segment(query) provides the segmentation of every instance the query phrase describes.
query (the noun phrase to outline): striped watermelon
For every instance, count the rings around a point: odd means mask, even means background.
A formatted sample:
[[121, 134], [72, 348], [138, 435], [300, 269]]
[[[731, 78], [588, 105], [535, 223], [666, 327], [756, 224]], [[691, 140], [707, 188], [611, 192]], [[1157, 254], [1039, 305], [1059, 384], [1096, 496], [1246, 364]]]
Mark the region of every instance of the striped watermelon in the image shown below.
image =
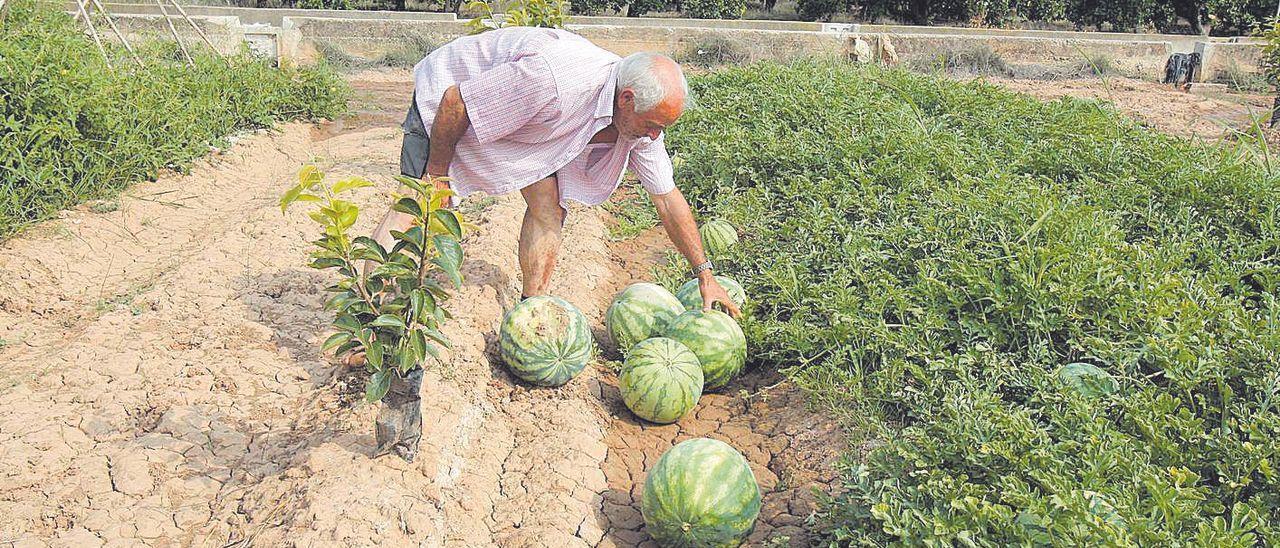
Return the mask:
[[673, 423], [694, 407], [701, 395], [703, 384], [703, 373], [697, 357], [681, 343], [668, 338], [654, 337], [640, 342], [633, 346], [624, 363], [619, 378], [619, 388], [625, 404], [636, 415], [648, 421], [661, 424]]
[[579, 373], [593, 355], [594, 342], [586, 317], [569, 302], [554, 296], [538, 296], [524, 300], [506, 314], [500, 328], [500, 353], [514, 375], [528, 382], [542, 386], [562, 386]]
[[741, 370], [745, 362], [746, 348], [744, 333], [734, 319], [727, 314], [716, 310], [691, 310], [683, 313], [671, 321], [664, 336], [682, 343], [698, 356], [703, 371], [705, 384], [703, 389], [715, 389], [727, 385]]
[[728, 249], [738, 243], [738, 235], [736, 229], [729, 222], [719, 219], [715, 219], [704, 224], [698, 229], [702, 238], [704, 248], [711, 254], [717, 254]]
[[[703, 301], [700, 291], [699, 280], [695, 279], [688, 281], [679, 288], [675, 297], [682, 303], [686, 309], [692, 310], [701, 309], [703, 305]], [[728, 294], [730, 298], [739, 309], [743, 308], [746, 302], [745, 290], [738, 282], [726, 276], [715, 275], [715, 278]]]
[[605, 315], [606, 325], [612, 339], [621, 353], [626, 354], [629, 349], [638, 342], [661, 334], [670, 320], [683, 311], [685, 307], [671, 293], [661, 286], [650, 283], [635, 283], [625, 288], [616, 296]]
[[731, 446], [721, 441], [705, 438], [695, 438], [683, 442], [668, 450], [648, 472], [642, 496], [641, 510], [649, 535], [662, 546], [701, 547], [737, 546], [752, 532], [761, 507], [761, 495], [753, 473], [744, 457]]

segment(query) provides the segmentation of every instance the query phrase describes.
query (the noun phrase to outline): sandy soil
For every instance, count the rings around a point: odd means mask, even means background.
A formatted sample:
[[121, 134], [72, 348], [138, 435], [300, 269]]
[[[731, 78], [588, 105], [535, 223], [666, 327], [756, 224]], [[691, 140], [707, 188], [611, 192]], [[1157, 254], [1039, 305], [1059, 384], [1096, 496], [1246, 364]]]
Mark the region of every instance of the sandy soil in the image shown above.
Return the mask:
[[[832, 422], [805, 410], [801, 394], [759, 372], [735, 386], [757, 392], [749, 402], [730, 394], [708, 394], [692, 414], [674, 426], [656, 427], [639, 424], [621, 405], [614, 373], [602, 362], [560, 389], [536, 389], [514, 380], [496, 358], [494, 329], [518, 293], [515, 240], [522, 206], [517, 197], [469, 201], [464, 208], [482, 227], [465, 242], [467, 283], [450, 304], [456, 318], [445, 329], [456, 345], [443, 366], [431, 368], [423, 382], [424, 437], [418, 460], [409, 464], [392, 455], [372, 459], [374, 406], [361, 403], [362, 378], [316, 350], [327, 335], [330, 314], [321, 309], [327, 275], [304, 267], [313, 225], [301, 209], [282, 215], [276, 202], [304, 163], [314, 162], [333, 177], [361, 175], [379, 182], [357, 194], [366, 231], [388, 205], [399, 146], [398, 123], [409, 97], [406, 72], [357, 74], [356, 115], [319, 127], [297, 124], [247, 138], [192, 171], [135, 186], [114, 207], [85, 206], [0, 245], [0, 516], [0, 542], [21, 546], [245, 546], [249, 545], [622, 546], [649, 544], [635, 504], [646, 468], [671, 444], [693, 436], [717, 437], [735, 445], [750, 459], [765, 492], [765, 507], [754, 541], [786, 536], [794, 546], [805, 543], [804, 520], [814, 507], [813, 487], [827, 487], [843, 438]], [[564, 254], [552, 291], [576, 303], [599, 327], [602, 312], [616, 290], [645, 273], [665, 242], [656, 231], [612, 246], [605, 241], [606, 217], [600, 209], [576, 208], [567, 221]]]
[[[186, 174], [134, 186], [115, 205], [86, 205], [0, 245], [0, 510], [0, 542], [21, 546], [245, 545], [648, 546], [637, 504], [646, 470], [663, 451], [688, 437], [707, 436], [730, 442], [748, 457], [765, 494], [761, 520], [750, 544], [773, 539], [804, 546], [816, 490], [832, 487], [833, 464], [845, 443], [833, 421], [807, 410], [800, 392], [763, 372], [748, 373], [729, 393], [704, 395], [696, 411], [676, 424], [660, 427], [636, 421], [621, 404], [614, 372], [602, 361], [561, 389], [536, 389], [512, 379], [496, 357], [494, 330], [518, 293], [515, 241], [522, 205], [516, 197], [467, 201], [463, 208], [482, 228], [465, 242], [467, 283], [450, 305], [457, 318], [445, 329], [456, 344], [445, 365], [430, 369], [424, 381], [424, 442], [417, 461], [409, 464], [391, 455], [372, 459], [375, 407], [361, 403], [362, 378], [316, 350], [327, 335], [330, 315], [321, 309], [326, 275], [303, 267], [314, 227], [301, 210], [282, 215], [276, 202], [303, 164], [313, 161], [333, 177], [361, 175], [379, 183], [358, 193], [366, 231], [387, 206], [400, 145], [398, 125], [409, 96], [406, 71], [357, 73], [354, 115], [320, 126], [297, 124], [249, 137]], [[606, 241], [607, 215], [600, 209], [576, 208], [566, 224], [565, 250], [552, 290], [578, 305], [593, 321], [602, 340], [601, 314], [616, 290], [645, 277], [668, 243], [657, 229], [620, 243]], [[1123, 109], [1168, 132], [1213, 138], [1270, 104], [1263, 97], [1204, 98], [1141, 82], [1112, 79], [1109, 92], [1098, 80], [1055, 82], [1000, 81], [1010, 88], [1046, 98], [1064, 95], [1111, 98]]]
[[1270, 96], [1246, 93], [1226, 92], [1203, 95], [1183, 91], [1168, 85], [1122, 77], [1114, 77], [1106, 79], [1092, 78], [1068, 80], [1034, 80], [990, 79], [995, 84], [1048, 101], [1064, 96], [1112, 101], [1120, 111], [1160, 131], [1184, 137], [1198, 137], [1208, 141], [1216, 141], [1239, 130], [1249, 130], [1255, 117], [1260, 117], [1264, 122], [1269, 119], [1272, 100]]

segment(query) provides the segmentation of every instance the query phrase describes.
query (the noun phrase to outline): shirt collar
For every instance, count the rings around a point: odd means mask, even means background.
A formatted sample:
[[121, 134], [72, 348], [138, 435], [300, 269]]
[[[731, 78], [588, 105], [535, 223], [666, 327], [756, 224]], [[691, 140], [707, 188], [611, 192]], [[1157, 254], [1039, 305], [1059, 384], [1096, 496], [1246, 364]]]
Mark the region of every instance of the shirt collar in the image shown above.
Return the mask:
[[614, 62], [610, 69], [610, 74], [606, 81], [604, 86], [598, 96], [595, 113], [595, 118], [612, 118], [614, 100], [618, 73], [619, 62]]

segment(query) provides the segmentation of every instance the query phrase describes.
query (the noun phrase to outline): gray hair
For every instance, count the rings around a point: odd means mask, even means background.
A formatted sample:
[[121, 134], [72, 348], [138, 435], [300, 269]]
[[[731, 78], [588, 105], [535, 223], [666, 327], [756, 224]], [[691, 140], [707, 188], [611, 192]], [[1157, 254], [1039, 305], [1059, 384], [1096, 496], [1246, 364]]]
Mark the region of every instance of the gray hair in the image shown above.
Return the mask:
[[[640, 113], [648, 112], [657, 106], [671, 93], [678, 90], [667, 86], [654, 67], [655, 61], [659, 59], [671, 60], [667, 56], [657, 53], [641, 52], [629, 55], [622, 60], [618, 68], [616, 91], [618, 93], [625, 89], [631, 89], [635, 96], [635, 112]], [[676, 64], [679, 78], [679, 91], [682, 91], [688, 103], [690, 93], [683, 73]]]

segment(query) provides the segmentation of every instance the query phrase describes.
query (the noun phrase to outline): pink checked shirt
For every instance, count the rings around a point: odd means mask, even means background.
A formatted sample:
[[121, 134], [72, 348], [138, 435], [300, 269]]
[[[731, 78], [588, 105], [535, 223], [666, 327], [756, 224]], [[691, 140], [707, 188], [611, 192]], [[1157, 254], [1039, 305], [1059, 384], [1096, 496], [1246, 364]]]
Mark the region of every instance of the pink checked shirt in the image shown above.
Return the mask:
[[617, 187], [626, 168], [631, 167], [647, 191], [662, 195], [674, 189], [672, 166], [661, 136], [657, 140], [620, 138], [614, 143], [588, 144], [593, 135], [611, 123], [618, 57], [575, 34], [561, 30], [525, 27], [511, 27], [459, 38], [430, 53], [414, 67], [417, 104], [425, 127], [430, 129], [445, 90], [457, 83], [472, 124], [459, 141], [449, 172], [454, 188], [462, 197], [479, 190], [494, 196], [520, 189], [555, 173], [559, 182], [562, 206], [570, 199], [590, 205], [603, 203]]

